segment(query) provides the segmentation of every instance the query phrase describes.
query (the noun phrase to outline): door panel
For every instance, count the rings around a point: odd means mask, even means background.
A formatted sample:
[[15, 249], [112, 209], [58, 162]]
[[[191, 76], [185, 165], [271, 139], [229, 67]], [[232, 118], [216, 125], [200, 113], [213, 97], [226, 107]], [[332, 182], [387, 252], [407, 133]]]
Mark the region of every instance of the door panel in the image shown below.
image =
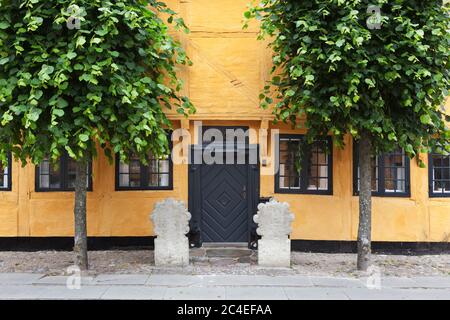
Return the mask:
[[202, 217], [201, 221], [202, 239], [206, 242], [244, 242], [248, 241], [248, 207], [247, 194], [248, 174], [247, 165], [202, 165], [201, 194]]

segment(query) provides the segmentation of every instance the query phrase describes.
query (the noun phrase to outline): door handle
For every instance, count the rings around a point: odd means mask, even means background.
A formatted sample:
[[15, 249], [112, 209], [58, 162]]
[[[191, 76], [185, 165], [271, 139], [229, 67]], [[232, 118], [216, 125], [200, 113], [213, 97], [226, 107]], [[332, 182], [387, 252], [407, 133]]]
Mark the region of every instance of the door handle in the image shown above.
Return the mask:
[[247, 197], [246, 187], [244, 184], [243, 189], [241, 194], [243, 199], [246, 199]]

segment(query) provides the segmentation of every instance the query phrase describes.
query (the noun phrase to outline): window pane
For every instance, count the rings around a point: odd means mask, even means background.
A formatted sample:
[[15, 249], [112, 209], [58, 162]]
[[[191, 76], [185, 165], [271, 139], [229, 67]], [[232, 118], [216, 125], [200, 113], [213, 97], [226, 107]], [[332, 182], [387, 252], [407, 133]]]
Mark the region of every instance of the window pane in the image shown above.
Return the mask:
[[450, 156], [446, 156], [438, 154], [432, 155], [433, 176], [431, 177], [432, 181], [433, 188], [433, 192], [437, 194], [441, 193], [442, 194], [450, 194]]
[[290, 176], [289, 179], [289, 188], [292, 189], [300, 189], [300, 178], [297, 176]]
[[119, 167], [119, 186], [124, 187], [129, 187], [130, 185], [129, 166], [129, 164], [124, 163], [120, 162]]
[[131, 155], [130, 158], [129, 163], [119, 162], [119, 187], [141, 187], [141, 163], [139, 159], [136, 155]]
[[158, 174], [150, 174], [149, 181], [149, 186], [152, 187], [157, 187], [158, 185]]
[[169, 185], [169, 174], [160, 174], [159, 177], [159, 186], [162, 187], [168, 187]]
[[129, 177], [129, 186], [132, 187], [141, 187], [141, 178], [140, 174], [130, 174]]
[[310, 156], [308, 164], [309, 164], [308, 173], [308, 190], [328, 190], [328, 157], [326, 153], [319, 145], [313, 145], [311, 148]]
[[59, 164], [52, 164], [47, 158], [40, 164], [39, 169], [40, 176], [39, 179], [39, 184], [40, 188], [49, 189], [56, 189], [61, 188], [61, 169]]
[[279, 181], [279, 185], [281, 189], [288, 189], [289, 187], [289, 177], [281, 176], [280, 175]]
[[169, 184], [170, 175], [169, 177], [170, 171], [170, 161], [168, 156], [162, 156], [158, 158], [154, 157], [150, 152], [149, 157], [151, 160], [149, 161], [148, 174], [149, 175], [148, 182], [149, 180], [148, 187], [168, 187], [170, 183]]
[[279, 170], [279, 187], [282, 189], [300, 189], [300, 177], [299, 173], [297, 169], [298, 165], [297, 161], [299, 148], [300, 139], [285, 139], [280, 139]]
[[406, 185], [405, 181], [406, 177], [406, 155], [403, 150], [399, 149], [391, 153], [384, 154], [384, 164], [385, 168], [384, 172], [385, 176], [385, 192], [399, 192], [403, 193], [406, 192]]
[[60, 188], [61, 186], [61, 176], [60, 167], [57, 165], [50, 165], [49, 185], [50, 188]]
[[159, 165], [159, 172], [162, 173], [169, 173], [170, 169], [170, 163], [169, 161], [171, 160], [160, 160]]
[[0, 165], [0, 188], [8, 188], [8, 167], [3, 168], [1, 164]]
[[141, 163], [139, 159], [135, 157], [130, 160], [129, 167], [129, 186], [132, 187], [141, 187]]
[[149, 172], [154, 173], [158, 173], [158, 160], [151, 160], [149, 163]]

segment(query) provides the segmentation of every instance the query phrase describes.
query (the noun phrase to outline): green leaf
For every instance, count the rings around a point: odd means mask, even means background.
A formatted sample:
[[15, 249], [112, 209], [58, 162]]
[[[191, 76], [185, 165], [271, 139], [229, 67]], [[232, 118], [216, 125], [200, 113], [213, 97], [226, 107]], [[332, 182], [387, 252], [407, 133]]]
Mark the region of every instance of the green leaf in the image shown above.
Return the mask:
[[337, 47], [342, 47], [345, 43], [345, 39], [341, 39], [337, 41], [336, 44]]
[[74, 66], [74, 70], [75, 70], [79, 71], [84, 69], [84, 66], [81, 64], [77, 64]]
[[430, 115], [426, 114], [425, 114], [420, 117], [420, 119], [421, 123], [427, 125], [433, 125], [432, 119], [431, 119]]
[[355, 43], [358, 45], [362, 45], [364, 41], [364, 38], [362, 37], [358, 37], [355, 39]]
[[12, 115], [9, 113], [7, 112], [3, 114], [2, 120], [1, 122], [2, 126], [4, 126], [14, 119]]
[[372, 79], [370, 79], [366, 78], [365, 81], [366, 85], [367, 83], [370, 89], [371, 88], [375, 87], [375, 84]]
[[98, 38], [94, 38], [91, 40], [91, 44], [98, 44], [102, 42], [102, 39]]
[[41, 113], [41, 110], [37, 109], [33, 109], [28, 113], [27, 117], [30, 121], [35, 122], [38, 120]]
[[284, 95], [286, 97], [291, 97], [295, 95], [295, 91], [291, 89], [290, 89], [286, 91]]
[[0, 65], [3, 65], [9, 62], [9, 58], [4, 58], [0, 59]]
[[82, 47], [83, 47], [83, 46], [86, 42], [86, 40], [84, 36], [79, 36], [76, 41], [76, 46], [77, 48]]
[[138, 51], [139, 55], [143, 57], [144, 57], [148, 54], [146, 52], [143, 48], [139, 48]]
[[89, 139], [89, 135], [87, 134], [80, 134], [78, 137], [80, 141], [85, 142], [87, 142]]
[[96, 30], [95, 33], [96, 34], [102, 37], [104, 37], [107, 33], [108, 35], [108, 30], [106, 29], [102, 29], [100, 30]]
[[397, 138], [395, 133], [391, 132], [390, 134], [389, 132], [388, 139], [391, 141], [397, 141]]
[[71, 51], [67, 53], [67, 58], [70, 60], [75, 59], [73, 58], [77, 57], [77, 54], [75, 52]]
[[307, 75], [305, 78], [305, 84], [312, 84], [312, 81], [314, 81], [315, 77], [314, 75]]
[[55, 67], [44, 64], [41, 69], [39, 73], [38, 74], [40, 80], [44, 82], [50, 80], [50, 75], [54, 72], [54, 68]]
[[59, 97], [57, 101], [57, 104], [56, 104], [58, 108], [62, 109], [68, 106], [68, 102], [64, 99], [60, 97]]
[[57, 116], [59, 117], [63, 117], [64, 115], [64, 111], [60, 109], [53, 109], [52, 113]]

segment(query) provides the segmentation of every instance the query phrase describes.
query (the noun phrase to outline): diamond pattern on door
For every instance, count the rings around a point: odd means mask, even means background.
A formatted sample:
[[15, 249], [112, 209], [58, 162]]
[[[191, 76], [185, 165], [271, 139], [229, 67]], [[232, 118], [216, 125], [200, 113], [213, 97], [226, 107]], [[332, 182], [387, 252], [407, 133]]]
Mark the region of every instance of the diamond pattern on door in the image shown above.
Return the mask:
[[201, 184], [202, 221], [201, 225], [202, 233], [203, 242], [244, 242], [248, 241], [248, 203], [245, 194], [247, 183], [247, 165], [202, 165]]

